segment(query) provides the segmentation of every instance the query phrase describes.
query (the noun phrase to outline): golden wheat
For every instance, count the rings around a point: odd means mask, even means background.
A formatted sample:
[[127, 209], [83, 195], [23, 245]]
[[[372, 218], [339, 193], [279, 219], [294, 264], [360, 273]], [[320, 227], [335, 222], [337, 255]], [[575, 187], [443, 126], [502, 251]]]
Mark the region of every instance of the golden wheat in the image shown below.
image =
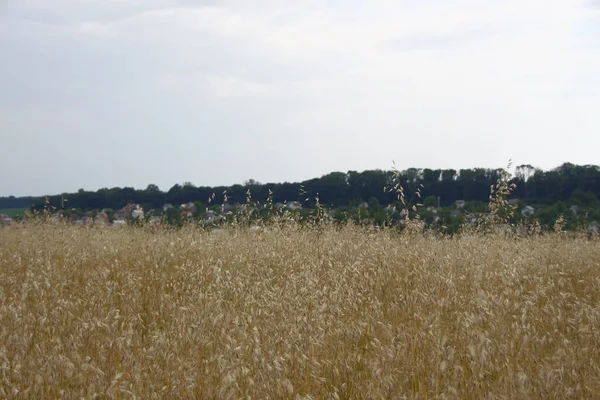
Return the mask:
[[0, 229], [0, 398], [185, 398], [334, 398], [491, 398], [593, 398], [600, 390], [600, 242], [554, 235], [518, 239], [497, 235], [463, 235], [452, 240], [353, 227], [314, 229], [298, 226], [262, 230], [226, 229], [217, 234], [190, 228], [154, 232], [141, 228], [129, 229], [62, 227], [44, 224]]

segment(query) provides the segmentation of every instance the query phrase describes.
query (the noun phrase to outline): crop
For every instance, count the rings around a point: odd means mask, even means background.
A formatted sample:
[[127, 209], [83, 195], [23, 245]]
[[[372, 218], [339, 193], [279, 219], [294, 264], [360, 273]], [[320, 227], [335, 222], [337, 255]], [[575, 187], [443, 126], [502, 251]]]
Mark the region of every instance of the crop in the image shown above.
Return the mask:
[[600, 390], [600, 242], [559, 232], [523, 237], [499, 233], [464, 233], [450, 238], [430, 237], [419, 232], [342, 225], [283, 224], [254, 229], [238, 226], [209, 231], [188, 226], [178, 229], [83, 227], [33, 223], [0, 228], [0, 398], [142, 398], [146, 399], [245, 398], [296, 398], [300, 399], [389, 398], [505, 398], [593, 398]]

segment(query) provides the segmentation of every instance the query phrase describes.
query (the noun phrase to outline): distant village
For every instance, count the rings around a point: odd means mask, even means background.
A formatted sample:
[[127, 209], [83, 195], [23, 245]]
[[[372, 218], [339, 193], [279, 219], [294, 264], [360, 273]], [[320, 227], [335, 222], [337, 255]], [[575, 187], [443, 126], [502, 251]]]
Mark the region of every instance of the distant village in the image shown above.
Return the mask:
[[[163, 205], [161, 209], [152, 209], [145, 211], [140, 204], [129, 203], [118, 210], [107, 208], [99, 210], [80, 211], [76, 210], [61, 210], [53, 212], [50, 220], [55, 223], [67, 223], [75, 225], [88, 225], [97, 224], [119, 226], [124, 226], [131, 221], [139, 221], [143, 220], [149, 223], [160, 223], [165, 222], [165, 218], [170, 215], [182, 221], [195, 219], [207, 223], [217, 223], [226, 220], [227, 216], [235, 214], [250, 213], [257, 215], [262, 211], [259, 207], [250, 207], [246, 204], [238, 205], [228, 204], [214, 205], [210, 208], [204, 207], [203, 212], [199, 213], [198, 206], [192, 202], [176, 206], [167, 203]], [[282, 203], [275, 203], [272, 207], [276, 210], [287, 210], [291, 212], [299, 211], [304, 208], [300, 202], [296, 201]], [[0, 219], [3, 224], [9, 225], [15, 221], [6, 214], [0, 214]]]
[[[148, 224], [177, 223], [193, 223], [205, 225], [218, 225], [235, 216], [245, 215], [258, 218], [267, 213], [267, 205], [229, 204], [214, 204], [209, 207], [192, 202], [178, 205], [164, 204], [161, 208], [144, 210], [140, 204], [129, 203], [119, 209], [106, 208], [99, 210], [80, 211], [76, 210], [62, 210], [51, 213], [50, 220], [55, 223], [66, 223], [74, 225], [99, 225], [121, 227], [132, 223], [143, 222]], [[489, 217], [489, 213], [485, 211], [473, 211], [466, 200], [458, 200], [448, 207], [440, 207], [438, 199], [438, 206], [418, 207], [418, 223], [424, 227], [439, 227], [451, 224], [469, 226], [476, 226]], [[332, 221], [352, 220], [376, 224], [384, 222], [389, 225], [403, 224], [407, 212], [397, 204], [391, 204], [375, 208], [367, 202], [362, 202], [351, 208], [324, 210], [324, 217]], [[304, 206], [299, 200], [272, 204], [272, 211], [278, 213], [304, 216], [311, 215], [315, 210]], [[521, 203], [518, 199], [510, 199], [508, 203], [520, 220], [535, 220], [536, 210], [533, 206]], [[585, 229], [594, 234], [598, 234], [600, 224], [592, 220]], [[9, 225], [16, 222], [6, 214], [0, 214], [1, 225]], [[574, 205], [569, 208], [570, 217], [579, 218], [579, 207]]]

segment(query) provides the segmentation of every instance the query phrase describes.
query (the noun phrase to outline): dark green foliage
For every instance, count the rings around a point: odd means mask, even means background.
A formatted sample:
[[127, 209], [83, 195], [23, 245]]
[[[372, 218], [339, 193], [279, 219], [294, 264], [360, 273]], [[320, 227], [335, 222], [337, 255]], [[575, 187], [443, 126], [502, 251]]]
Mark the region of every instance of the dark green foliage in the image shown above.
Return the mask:
[[434, 196], [429, 196], [424, 199], [423, 204], [424, 207], [436, 207], [437, 205], [437, 198]]
[[[255, 206], [271, 198], [273, 204], [299, 200], [305, 208], [314, 208], [317, 192], [320, 204], [328, 210], [339, 210], [329, 216], [336, 220], [343, 220], [342, 216], [357, 221], [365, 220], [380, 224], [394, 222], [398, 217], [383, 210], [389, 204], [402, 208], [396, 194], [383, 189], [397, 183], [402, 186], [406, 200], [412, 203], [422, 202], [419, 212], [425, 221], [433, 220], [434, 216], [426, 207], [437, 207], [439, 197], [441, 206], [448, 209], [436, 215], [440, 218], [439, 225], [453, 229], [460, 219], [450, 215], [456, 200], [461, 199], [467, 202], [463, 211], [470, 213], [484, 213], [488, 211], [488, 199], [490, 186], [496, 183], [501, 170], [479, 168], [455, 170], [451, 169], [439, 170], [410, 168], [406, 170], [393, 172], [380, 170], [335, 172], [303, 182], [262, 184], [253, 180], [229, 187], [209, 187], [195, 186], [189, 182], [175, 185], [165, 193], [152, 183], [144, 189], [124, 188], [104, 188], [94, 192], [81, 189], [75, 193], [50, 196], [17, 198], [13, 196], [0, 198], [0, 209], [29, 207], [33, 210], [72, 209], [80, 212], [105, 208], [118, 210], [128, 203], [141, 204], [145, 210], [155, 209], [161, 215], [163, 203], [170, 203], [176, 208], [163, 215], [171, 222], [179, 221], [180, 205], [193, 201], [196, 207], [193, 218], [200, 219], [205, 215], [206, 207], [219, 211], [225, 191], [228, 204], [244, 204], [250, 192]], [[590, 221], [600, 219], [600, 167], [593, 165], [580, 166], [567, 163], [547, 172], [528, 165], [518, 166], [510, 183], [517, 185], [510, 197], [519, 199], [516, 209], [515, 220], [523, 219], [519, 211], [525, 204], [535, 207], [535, 216], [543, 225], [550, 226], [562, 214], [568, 226], [574, 226], [585, 218]], [[312, 213], [305, 209], [300, 213], [302, 218], [307, 218]], [[573, 205], [579, 207], [576, 214], [570, 209]], [[415, 195], [420, 188], [421, 198]]]

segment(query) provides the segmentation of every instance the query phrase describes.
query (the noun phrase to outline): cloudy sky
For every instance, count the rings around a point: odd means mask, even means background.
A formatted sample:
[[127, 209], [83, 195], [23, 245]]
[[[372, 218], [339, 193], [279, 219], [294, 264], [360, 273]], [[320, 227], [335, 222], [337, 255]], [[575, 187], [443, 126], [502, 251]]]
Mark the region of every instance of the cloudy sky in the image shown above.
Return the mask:
[[600, 1], [594, 0], [251, 0], [0, 0], [0, 195], [37, 195], [120, 186], [143, 188], [153, 182], [164, 190], [188, 180], [196, 185], [234, 184], [251, 178], [264, 182], [297, 181], [336, 171], [390, 168], [394, 159], [398, 168], [419, 167], [503, 167], [511, 157], [517, 164], [529, 163], [547, 170], [566, 161], [581, 164], [600, 164]]

